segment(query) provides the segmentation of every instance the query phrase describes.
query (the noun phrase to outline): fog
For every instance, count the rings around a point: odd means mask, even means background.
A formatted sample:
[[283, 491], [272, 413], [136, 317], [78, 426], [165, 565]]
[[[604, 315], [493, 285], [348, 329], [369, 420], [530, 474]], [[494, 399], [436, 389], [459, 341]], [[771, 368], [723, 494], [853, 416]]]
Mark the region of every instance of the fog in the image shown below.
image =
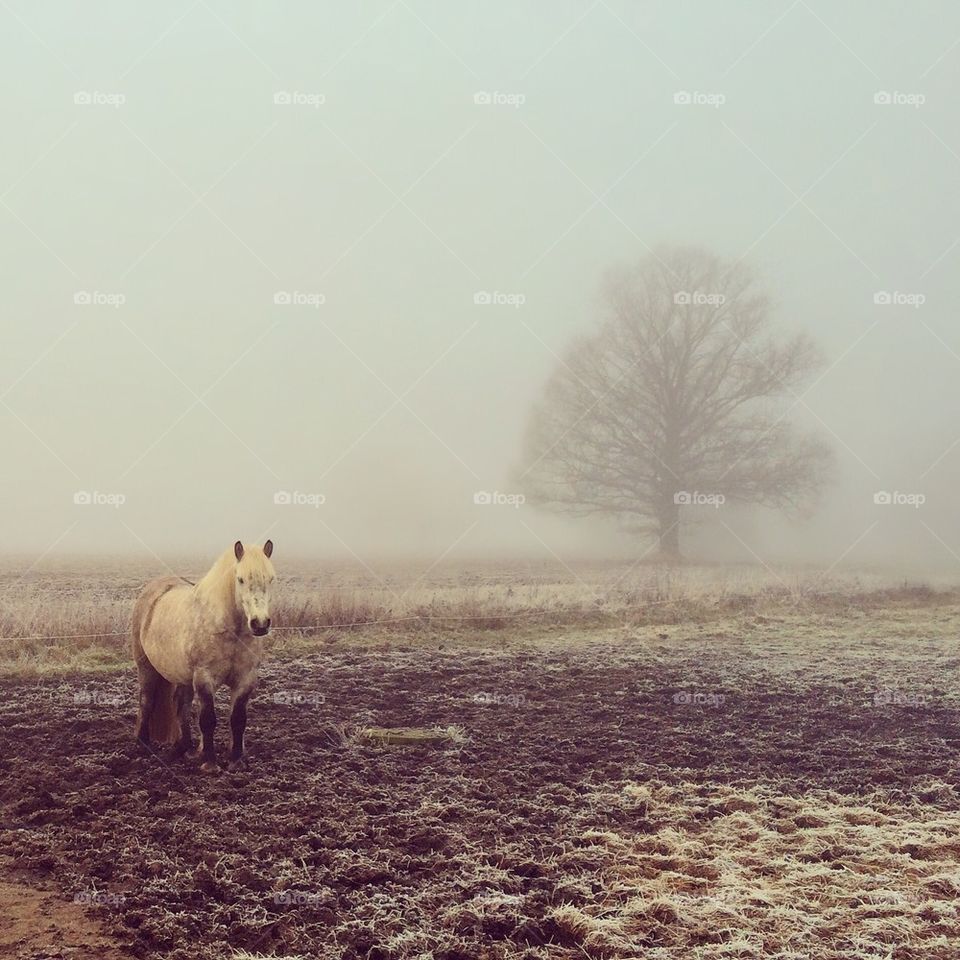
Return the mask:
[[[636, 556], [649, 547], [608, 523], [560, 518], [534, 508], [474, 504], [477, 491], [523, 493], [510, 482], [530, 408], [570, 340], [597, 325], [603, 274], [661, 244], [692, 244], [749, 265], [765, 280], [782, 330], [811, 332], [828, 360], [790, 415], [822, 433], [837, 453], [836, 479], [810, 520], [788, 520], [764, 510], [733, 509], [701, 529], [690, 551], [698, 557], [948, 570], [960, 563], [955, 477], [960, 463], [960, 330], [956, 318], [960, 248], [960, 8], [948, 3], [804, 2], [458, 2], [101, 4], [90, 6], [12, 0], [0, 10], [5, 148], [0, 156], [2, 315], [0, 390], [6, 551], [61, 553], [215, 551], [237, 539], [274, 538], [278, 552], [323, 557]], [[923, 494], [923, 506], [875, 504], [880, 491]]]

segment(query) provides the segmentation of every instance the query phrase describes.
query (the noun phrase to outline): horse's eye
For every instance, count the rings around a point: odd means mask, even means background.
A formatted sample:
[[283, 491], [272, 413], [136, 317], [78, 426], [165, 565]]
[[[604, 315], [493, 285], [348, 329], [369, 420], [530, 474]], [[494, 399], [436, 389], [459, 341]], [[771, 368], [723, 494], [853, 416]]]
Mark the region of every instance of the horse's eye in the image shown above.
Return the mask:
[[242, 585], [244, 583], [244, 579], [242, 578], [238, 578], [238, 582]]

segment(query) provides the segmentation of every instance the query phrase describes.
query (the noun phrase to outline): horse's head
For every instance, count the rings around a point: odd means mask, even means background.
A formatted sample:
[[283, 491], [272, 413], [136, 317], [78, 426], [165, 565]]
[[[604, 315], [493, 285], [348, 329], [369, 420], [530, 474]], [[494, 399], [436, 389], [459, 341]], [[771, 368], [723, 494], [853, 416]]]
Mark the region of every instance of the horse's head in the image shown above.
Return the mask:
[[235, 596], [237, 608], [242, 612], [246, 624], [255, 636], [264, 636], [270, 628], [270, 590], [275, 577], [273, 566], [270, 560], [273, 550], [272, 540], [267, 540], [262, 549], [258, 547], [245, 547], [240, 540], [235, 543], [234, 552], [236, 557], [235, 578]]

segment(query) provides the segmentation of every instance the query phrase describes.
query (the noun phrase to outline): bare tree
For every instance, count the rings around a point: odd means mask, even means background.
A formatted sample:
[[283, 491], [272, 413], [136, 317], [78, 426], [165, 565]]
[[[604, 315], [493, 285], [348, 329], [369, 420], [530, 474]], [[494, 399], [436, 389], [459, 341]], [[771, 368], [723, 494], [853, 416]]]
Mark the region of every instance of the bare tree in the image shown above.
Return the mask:
[[603, 293], [608, 314], [597, 332], [573, 344], [548, 382], [529, 424], [519, 476], [531, 501], [579, 515], [604, 514], [620, 516], [630, 528], [657, 537], [664, 560], [680, 559], [681, 507], [697, 495], [802, 511], [823, 485], [831, 452], [816, 438], [802, 434], [786, 421], [796, 390], [819, 364], [819, 353], [807, 335], [778, 339], [770, 330], [770, 307], [750, 271], [697, 250], [671, 249], [652, 255], [634, 268], [611, 275]]

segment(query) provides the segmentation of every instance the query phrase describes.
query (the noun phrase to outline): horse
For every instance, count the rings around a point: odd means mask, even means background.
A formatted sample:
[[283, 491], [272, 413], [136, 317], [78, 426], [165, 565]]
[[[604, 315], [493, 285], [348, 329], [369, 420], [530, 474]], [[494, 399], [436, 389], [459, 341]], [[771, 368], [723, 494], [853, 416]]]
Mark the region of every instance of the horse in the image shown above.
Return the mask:
[[201, 770], [206, 773], [218, 772], [213, 734], [217, 723], [213, 699], [218, 688], [225, 684], [231, 689], [231, 719], [232, 745], [227, 767], [231, 770], [245, 769], [244, 742], [248, 701], [257, 681], [263, 639], [271, 626], [269, 596], [275, 575], [271, 559], [274, 544], [268, 539], [263, 547], [245, 546], [239, 539], [231, 549], [226, 550], [196, 585], [181, 577], [158, 578], [146, 584], [135, 604], [131, 623], [132, 649], [139, 680], [139, 709], [134, 733], [139, 746], [152, 751], [151, 742], [173, 746], [173, 759], [195, 755], [190, 721], [195, 696], [200, 702], [199, 724], [202, 737]]

